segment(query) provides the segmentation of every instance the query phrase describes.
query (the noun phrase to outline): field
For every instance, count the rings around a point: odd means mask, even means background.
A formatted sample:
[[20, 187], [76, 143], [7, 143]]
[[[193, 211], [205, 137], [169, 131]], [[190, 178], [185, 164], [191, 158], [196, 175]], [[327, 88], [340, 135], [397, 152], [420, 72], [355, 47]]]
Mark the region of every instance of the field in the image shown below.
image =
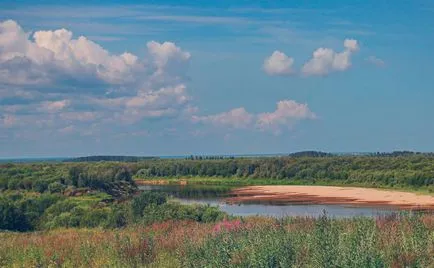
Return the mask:
[[434, 263], [434, 215], [395, 215], [375, 219], [361, 218], [334, 220], [324, 216], [318, 219], [306, 218], [290, 218], [279, 220], [267, 218], [252, 218], [225, 220], [214, 223], [201, 223], [189, 221], [169, 221], [143, 226], [133, 226], [123, 229], [110, 230], [96, 229], [60, 229], [46, 232], [24, 233], [0, 233], [0, 266], [5, 267], [432, 267]]

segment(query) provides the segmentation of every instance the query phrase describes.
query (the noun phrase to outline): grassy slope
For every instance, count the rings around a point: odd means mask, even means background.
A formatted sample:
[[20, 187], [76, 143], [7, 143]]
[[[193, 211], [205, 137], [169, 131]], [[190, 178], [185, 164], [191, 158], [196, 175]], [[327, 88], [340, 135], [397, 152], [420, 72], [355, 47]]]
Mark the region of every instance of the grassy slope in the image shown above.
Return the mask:
[[359, 218], [335, 220], [326, 218], [289, 218], [281, 220], [259, 217], [205, 224], [192, 222], [166, 222], [154, 224], [150, 226], [132, 226], [125, 229], [110, 230], [94, 229], [60, 229], [47, 232], [19, 233], [0, 233], [0, 267], [291, 267], [432, 267], [434, 263], [434, 215], [414, 216], [404, 215], [374, 219]]

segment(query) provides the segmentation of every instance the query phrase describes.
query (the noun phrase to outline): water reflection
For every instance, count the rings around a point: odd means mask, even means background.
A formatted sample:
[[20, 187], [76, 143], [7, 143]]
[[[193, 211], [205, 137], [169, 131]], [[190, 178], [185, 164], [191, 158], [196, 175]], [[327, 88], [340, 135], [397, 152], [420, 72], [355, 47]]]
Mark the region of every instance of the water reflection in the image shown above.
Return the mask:
[[162, 192], [166, 193], [178, 201], [185, 204], [208, 204], [214, 206], [218, 206], [221, 210], [233, 215], [242, 216], [251, 216], [256, 215], [276, 217], [295, 216], [310, 216], [317, 217], [323, 214], [324, 209], [329, 216], [340, 218], [345, 217], [368, 216], [375, 216], [393, 213], [397, 211], [396, 209], [376, 207], [357, 207], [341, 205], [286, 203], [288, 202], [264, 201], [250, 201], [245, 203], [235, 204], [228, 204], [223, 200], [227, 197], [231, 197], [230, 193], [233, 188], [225, 186], [209, 185], [147, 185], [138, 187], [142, 190]]

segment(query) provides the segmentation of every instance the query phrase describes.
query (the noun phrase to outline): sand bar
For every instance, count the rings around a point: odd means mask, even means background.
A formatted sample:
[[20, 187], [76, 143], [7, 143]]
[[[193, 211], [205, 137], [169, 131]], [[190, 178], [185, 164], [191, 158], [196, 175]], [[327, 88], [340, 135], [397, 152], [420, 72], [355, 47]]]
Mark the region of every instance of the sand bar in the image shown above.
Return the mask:
[[409, 192], [376, 189], [370, 188], [348, 187], [322, 186], [254, 186], [238, 188], [233, 191], [234, 197], [228, 198], [228, 202], [268, 201], [296, 202], [300, 203], [319, 204], [343, 204], [363, 206], [393, 206], [407, 209], [434, 210], [434, 196], [418, 194]]

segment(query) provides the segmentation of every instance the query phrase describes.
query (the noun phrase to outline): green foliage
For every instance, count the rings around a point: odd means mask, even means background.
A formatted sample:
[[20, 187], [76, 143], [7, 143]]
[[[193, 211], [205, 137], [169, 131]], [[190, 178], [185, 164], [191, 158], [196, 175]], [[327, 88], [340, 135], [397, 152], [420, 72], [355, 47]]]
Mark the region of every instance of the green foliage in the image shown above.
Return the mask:
[[85, 188], [108, 193], [117, 198], [125, 198], [132, 194], [136, 189], [129, 167], [119, 163], [93, 163], [89, 164], [85, 163], [34, 163], [30, 164], [4, 164], [0, 165], [0, 190], [20, 190], [35, 191], [41, 193], [47, 192], [54, 193], [62, 193], [67, 187]]
[[205, 243], [200, 246], [189, 242], [185, 260], [182, 267], [292, 267], [294, 263], [295, 253], [289, 235], [282, 229], [264, 228], [250, 229], [246, 229], [236, 232], [222, 232], [207, 239]]
[[220, 211], [217, 207], [213, 207], [208, 205], [184, 205], [174, 202], [169, 202], [163, 204], [159, 206], [154, 204], [144, 208], [143, 213], [141, 220], [144, 224], [150, 224], [155, 222], [159, 222], [169, 220], [190, 220], [198, 222], [214, 222], [222, 219], [227, 215]]
[[23, 212], [18, 208], [16, 206], [13, 202], [4, 198], [0, 198], [0, 230], [4, 230], [23, 231], [29, 230], [31, 228]]
[[132, 178], [132, 173], [138, 178], [156, 178], [209, 177], [231, 178], [230, 183], [240, 182], [247, 180], [263, 181], [267, 183], [278, 182], [312, 184], [319, 182], [329, 184], [346, 184], [368, 186], [402, 187], [429, 190], [434, 191], [434, 155], [399, 152], [388, 154], [378, 154], [363, 156], [340, 156], [324, 154], [319, 152], [305, 152], [294, 156], [281, 157], [245, 158], [225, 158], [221, 157], [203, 158], [196, 157], [185, 159], [155, 159], [136, 162], [43, 163], [0, 164], [0, 190], [30, 190], [42, 193], [48, 190], [48, 185], [57, 182], [68, 187], [87, 188], [108, 193], [116, 198], [125, 198], [135, 192], [136, 186]]
[[4, 216], [1, 221], [0, 229], [23, 231], [33, 230], [37, 228], [39, 221], [45, 210], [63, 198], [63, 196], [47, 194], [38, 195], [15, 192], [5, 194], [0, 200], [0, 206]]
[[313, 156], [279, 157], [257, 158], [243, 158], [206, 160], [194, 158], [194, 160], [160, 160], [139, 162], [130, 165], [132, 171], [136, 171], [136, 178], [211, 177], [232, 178], [239, 181], [248, 179], [257, 180], [266, 179], [268, 183], [284, 180], [288, 182], [294, 182], [306, 184], [314, 184], [320, 181], [329, 184], [347, 184], [369, 186], [380, 186], [434, 189], [434, 154], [401, 154], [358, 156], [333, 156], [320, 154]]
[[270, 222], [266, 225], [254, 226], [242, 226], [234, 230], [218, 230], [207, 237], [203, 243], [197, 243], [196, 240], [187, 238], [186, 251], [180, 251], [178, 256], [182, 261], [182, 267], [431, 267], [434, 263], [434, 259], [432, 255], [434, 248], [432, 233], [433, 226], [424, 224], [422, 217], [415, 215], [394, 215], [375, 219], [365, 218], [344, 219], [340, 220], [332, 219], [325, 216], [318, 219], [287, 218], [275, 223]]
[[68, 198], [58, 202], [48, 208], [41, 217], [39, 224], [39, 229], [53, 229], [61, 227], [79, 227], [83, 228], [104, 227], [111, 228], [124, 226], [127, 222], [120, 217], [125, 217], [122, 213], [121, 206], [115, 206], [102, 202], [107, 196], [101, 194], [99, 195], [91, 195], [80, 197]]
[[[211, 224], [194, 223], [190, 221], [169, 221], [148, 226], [135, 225], [121, 229], [109, 230], [97, 229], [68, 229], [20, 234], [13, 232], [0, 232], [0, 267], [7, 267], [316, 267], [434, 267], [433, 214], [406, 214], [401, 215], [396, 214], [372, 218], [333, 219], [328, 217], [314, 218], [291, 217], [282, 219], [274, 219], [259, 217], [225, 220]], [[169, 202], [159, 206], [168, 206]]]
[[48, 191], [51, 193], [63, 193], [63, 192], [66, 188], [66, 186], [61, 183], [56, 181], [57, 182], [54, 182], [48, 185]]
[[166, 203], [167, 199], [166, 195], [165, 195], [161, 193], [157, 193], [148, 191], [144, 191], [146, 192], [143, 192], [139, 195], [133, 198], [131, 202], [132, 212], [134, 217], [139, 218], [143, 216], [144, 210], [145, 208], [149, 206], [154, 205], [158, 206], [163, 204]]

